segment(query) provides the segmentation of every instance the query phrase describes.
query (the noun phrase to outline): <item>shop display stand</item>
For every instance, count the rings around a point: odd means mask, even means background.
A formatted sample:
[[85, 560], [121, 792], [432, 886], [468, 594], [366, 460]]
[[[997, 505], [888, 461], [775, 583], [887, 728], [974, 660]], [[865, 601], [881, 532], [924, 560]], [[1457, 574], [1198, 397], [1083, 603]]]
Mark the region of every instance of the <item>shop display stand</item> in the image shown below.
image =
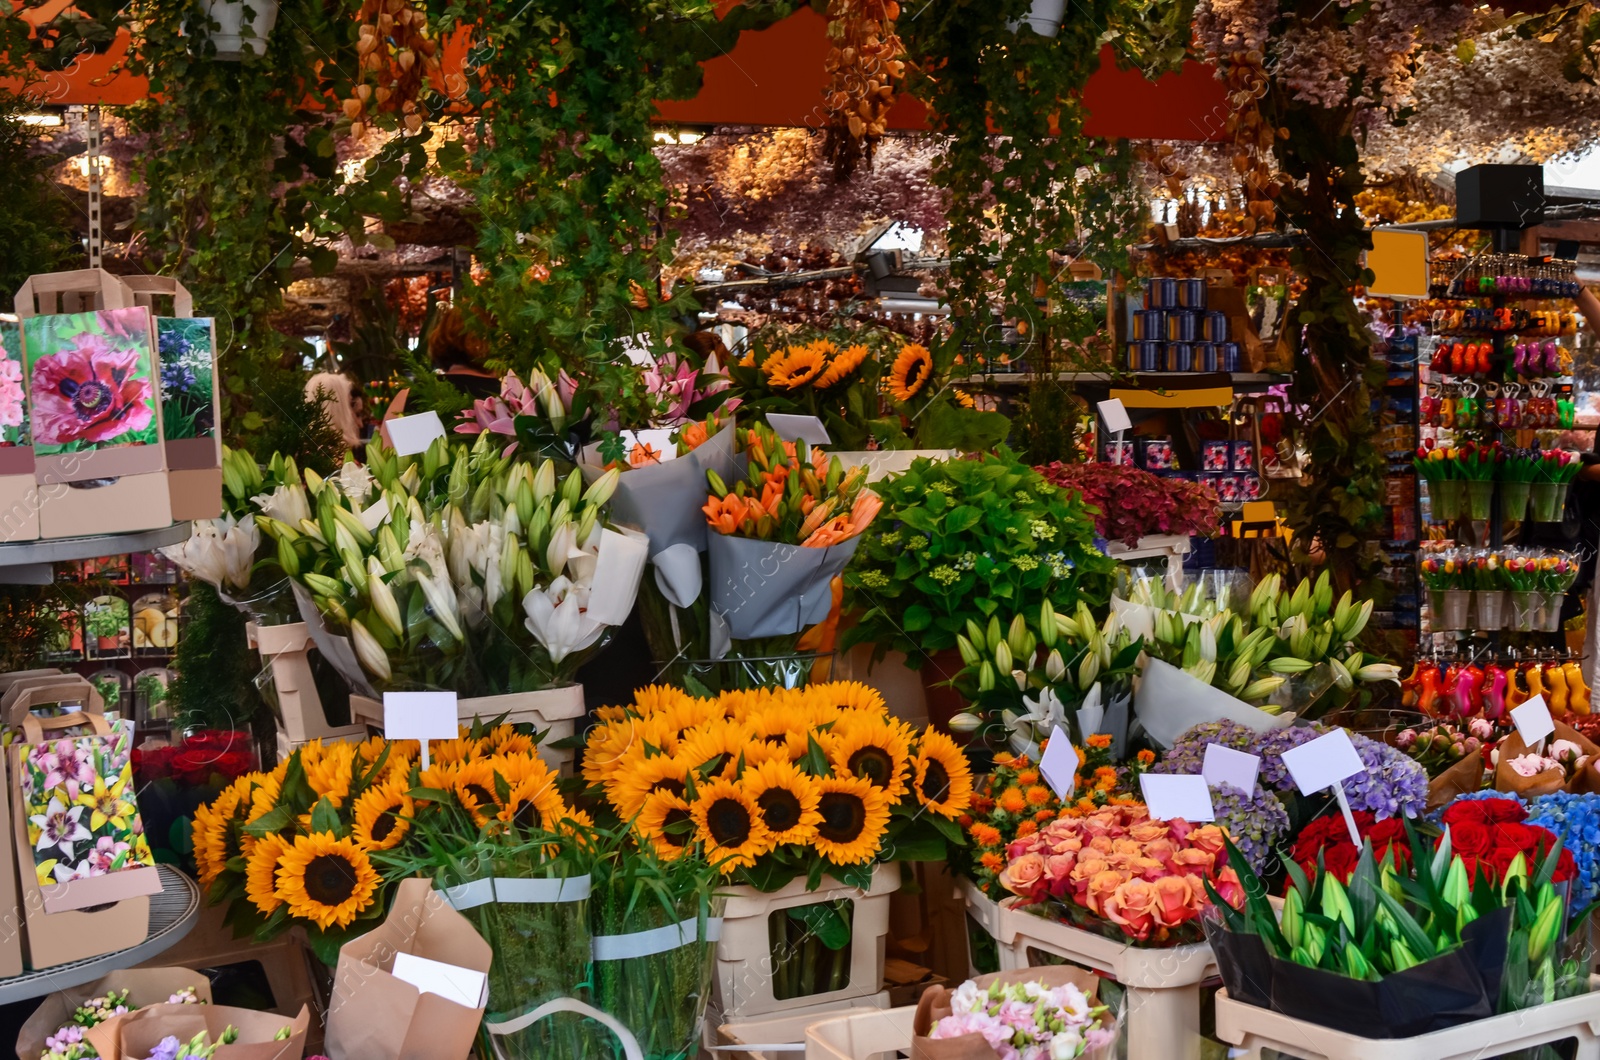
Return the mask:
[[[1225, 989], [1216, 994], [1216, 1030], [1218, 1038], [1236, 1048], [1233, 1055], [1260, 1060], [1265, 1049], [1307, 1060], [1369, 1060], [1375, 1056], [1390, 1060], [1468, 1060], [1514, 1053], [1534, 1046], [1577, 1038], [1576, 1060], [1600, 1060], [1600, 994], [1590, 993], [1406, 1039], [1373, 1039], [1314, 1024], [1229, 998]], [[1600, 978], [1595, 978], [1591, 988], [1600, 988]]]
[[127, 949], [84, 960], [55, 965], [15, 977], [0, 980], [0, 1005], [46, 996], [58, 990], [91, 982], [113, 971], [139, 965], [174, 947], [193, 929], [200, 914], [201, 894], [199, 886], [185, 874], [171, 865], [158, 865], [163, 890], [149, 898], [149, 925], [146, 941]]
[[54, 579], [53, 565], [57, 563], [151, 551], [163, 546], [183, 543], [190, 535], [190, 522], [185, 521], [162, 528], [121, 534], [45, 539], [23, 542], [0, 544], [0, 584], [50, 585]]

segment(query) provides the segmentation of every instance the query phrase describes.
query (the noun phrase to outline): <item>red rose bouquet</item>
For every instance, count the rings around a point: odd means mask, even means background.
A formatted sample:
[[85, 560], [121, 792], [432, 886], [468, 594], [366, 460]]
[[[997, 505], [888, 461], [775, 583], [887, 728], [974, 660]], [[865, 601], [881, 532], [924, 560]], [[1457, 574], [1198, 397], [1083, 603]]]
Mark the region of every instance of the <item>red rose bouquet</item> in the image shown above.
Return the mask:
[[[1359, 860], [1360, 851], [1350, 840], [1347, 826], [1342, 814], [1334, 813], [1316, 818], [1301, 831], [1292, 850], [1292, 860], [1308, 875], [1314, 875], [1320, 855], [1327, 873], [1347, 884]], [[1370, 811], [1355, 811], [1353, 815], [1361, 838], [1371, 841], [1377, 860], [1381, 862], [1386, 852], [1392, 850], [1402, 866], [1409, 855], [1404, 824], [1399, 818], [1388, 818], [1378, 822]]]
[[1063, 915], [1078, 927], [1141, 944], [1164, 946], [1201, 940], [1200, 913], [1210, 904], [1206, 890], [1208, 882], [1225, 901], [1238, 908], [1245, 898], [1237, 876], [1225, 862], [1225, 832], [1213, 825], [1195, 825], [1180, 819], [1153, 821], [1144, 805], [1116, 805], [1081, 817], [1060, 819], [1011, 844], [999, 882], [1026, 903], [1044, 907], [1037, 912]]
[[[1469, 879], [1476, 879], [1480, 870], [1492, 883], [1500, 883], [1518, 856], [1522, 855], [1524, 867], [1536, 864], [1557, 844], [1557, 835], [1545, 827], [1526, 823], [1527, 809], [1519, 799], [1506, 797], [1476, 799], [1461, 799], [1451, 804], [1442, 815], [1441, 824], [1449, 830], [1453, 850], [1464, 861]], [[1554, 869], [1551, 882], [1560, 884], [1574, 877], [1578, 870], [1571, 851], [1562, 848]]]
[[192, 856], [191, 821], [196, 808], [215, 799], [229, 783], [259, 768], [249, 732], [211, 729], [196, 731], [174, 746], [135, 749], [132, 754], [138, 802], [148, 838], [158, 861], [186, 865]]

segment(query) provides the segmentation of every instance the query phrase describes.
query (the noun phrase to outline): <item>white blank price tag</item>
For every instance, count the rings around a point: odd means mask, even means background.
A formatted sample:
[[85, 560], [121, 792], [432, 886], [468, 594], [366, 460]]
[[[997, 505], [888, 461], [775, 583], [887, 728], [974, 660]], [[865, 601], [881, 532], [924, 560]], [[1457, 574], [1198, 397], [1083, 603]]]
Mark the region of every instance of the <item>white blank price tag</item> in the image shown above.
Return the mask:
[[1214, 787], [1221, 784], [1226, 784], [1247, 794], [1254, 791], [1261, 761], [1261, 757], [1217, 744], [1208, 744], [1205, 749], [1202, 774], [1208, 786]]
[[1542, 694], [1529, 699], [1511, 711], [1513, 721], [1521, 738], [1530, 750], [1537, 748], [1544, 739], [1554, 733], [1555, 725]]
[[1182, 819], [1191, 822], [1213, 821], [1215, 816], [1209, 789], [1205, 777], [1197, 775], [1146, 774], [1140, 776], [1142, 795], [1152, 818], [1159, 820]]
[[1339, 781], [1363, 771], [1365, 767], [1346, 730], [1340, 728], [1309, 742], [1283, 752], [1282, 758], [1302, 794], [1309, 795], [1337, 785]]
[[482, 1008], [486, 1001], [487, 979], [486, 973], [397, 951], [394, 957], [393, 974], [395, 978], [414, 986], [421, 992], [434, 994], [469, 1009]]
[[1059, 726], [1055, 726], [1040, 762], [1040, 772], [1060, 800], [1065, 802], [1075, 794], [1078, 758], [1068, 733]]
[[390, 419], [384, 425], [393, 448], [398, 455], [413, 455], [425, 452], [434, 439], [445, 437], [446, 431], [436, 410]]
[[421, 741], [423, 768], [429, 765], [428, 741], [455, 739], [458, 734], [458, 719], [457, 696], [456, 692], [385, 692], [383, 696], [385, 737], [390, 740], [413, 739]]
[[1115, 433], [1131, 430], [1133, 425], [1130, 417], [1121, 399], [1109, 399], [1098, 403], [1098, 409], [1108, 432]]
[[818, 417], [805, 415], [774, 413], [767, 413], [767, 420], [770, 426], [786, 441], [800, 440], [809, 445], [828, 445], [831, 440], [826, 428]]

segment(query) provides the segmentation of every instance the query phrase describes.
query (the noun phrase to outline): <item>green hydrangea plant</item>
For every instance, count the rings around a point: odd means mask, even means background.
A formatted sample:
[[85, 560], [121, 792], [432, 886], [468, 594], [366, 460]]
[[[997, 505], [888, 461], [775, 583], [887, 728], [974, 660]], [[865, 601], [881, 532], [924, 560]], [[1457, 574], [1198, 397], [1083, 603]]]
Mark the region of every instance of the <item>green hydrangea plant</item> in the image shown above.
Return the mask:
[[1095, 548], [1094, 511], [1072, 493], [1058, 488], [1006, 448], [960, 461], [917, 459], [907, 471], [874, 485], [885, 504], [845, 573], [846, 608], [860, 613], [859, 621], [844, 634], [843, 647], [872, 642], [876, 660], [891, 650], [903, 652], [912, 668], [919, 668], [929, 654], [952, 648], [969, 619], [984, 627], [992, 615], [1038, 615], [1042, 601], [1051, 600], [1056, 610], [1070, 613], [1081, 596], [1103, 604], [1114, 563]]

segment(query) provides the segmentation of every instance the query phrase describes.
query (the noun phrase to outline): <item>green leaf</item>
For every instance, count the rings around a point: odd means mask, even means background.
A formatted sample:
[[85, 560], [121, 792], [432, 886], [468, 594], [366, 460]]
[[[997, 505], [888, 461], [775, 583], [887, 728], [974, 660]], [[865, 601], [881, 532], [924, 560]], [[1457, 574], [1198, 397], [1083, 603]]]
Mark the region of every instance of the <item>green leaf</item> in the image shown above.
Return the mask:
[[961, 505], [951, 510], [944, 518], [944, 532], [951, 534], [961, 533], [975, 526], [982, 518], [982, 510], [970, 505]]
[[316, 804], [311, 815], [311, 828], [314, 833], [331, 833], [336, 835], [340, 833], [342, 826], [338, 812], [331, 802], [327, 797], [323, 797]]
[[905, 609], [902, 618], [903, 627], [908, 632], [918, 632], [928, 628], [932, 624], [933, 618], [932, 612], [925, 606], [921, 604], [912, 604]]
[[793, 908], [787, 911], [790, 918], [806, 925], [808, 931], [822, 942], [829, 951], [838, 951], [850, 944], [852, 927], [833, 902], [821, 902]]

